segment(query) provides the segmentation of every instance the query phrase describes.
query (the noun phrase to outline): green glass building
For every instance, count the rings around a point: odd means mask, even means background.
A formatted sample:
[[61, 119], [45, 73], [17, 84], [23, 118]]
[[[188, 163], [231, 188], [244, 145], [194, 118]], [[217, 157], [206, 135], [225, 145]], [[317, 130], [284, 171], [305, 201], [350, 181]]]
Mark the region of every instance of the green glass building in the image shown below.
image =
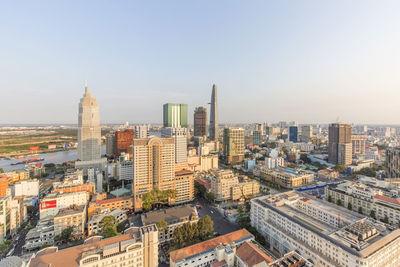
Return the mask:
[[163, 126], [165, 127], [180, 128], [186, 128], [188, 125], [188, 109], [187, 104], [176, 104], [168, 103], [163, 105]]

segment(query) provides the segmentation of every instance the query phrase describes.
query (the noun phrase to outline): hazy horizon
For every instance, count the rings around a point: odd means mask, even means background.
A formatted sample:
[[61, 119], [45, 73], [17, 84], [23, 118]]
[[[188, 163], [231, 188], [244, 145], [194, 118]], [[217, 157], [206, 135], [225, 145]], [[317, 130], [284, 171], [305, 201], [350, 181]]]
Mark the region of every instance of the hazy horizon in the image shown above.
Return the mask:
[[51, 1], [3, 3], [0, 13], [0, 28], [2, 35], [0, 46], [0, 59], [2, 108], [0, 124], [77, 124], [78, 104], [84, 92], [84, 81], [88, 81], [89, 90], [99, 103], [102, 124], [125, 122], [154, 124], [162, 122], [162, 104], [169, 103], [187, 103], [189, 122], [193, 122], [193, 111], [196, 106], [206, 106], [210, 101], [212, 84], [217, 83], [220, 124], [229, 123], [296, 121], [301, 124], [313, 123], [326, 124], [339, 120], [346, 123], [380, 125], [400, 125], [400, 78], [398, 73], [400, 69], [400, 15], [400, 1], [345, 1], [323, 2], [314, 0], [305, 2], [291, 1], [222, 1], [148, 1], [144, 2], [76, 1], [57, 2]]

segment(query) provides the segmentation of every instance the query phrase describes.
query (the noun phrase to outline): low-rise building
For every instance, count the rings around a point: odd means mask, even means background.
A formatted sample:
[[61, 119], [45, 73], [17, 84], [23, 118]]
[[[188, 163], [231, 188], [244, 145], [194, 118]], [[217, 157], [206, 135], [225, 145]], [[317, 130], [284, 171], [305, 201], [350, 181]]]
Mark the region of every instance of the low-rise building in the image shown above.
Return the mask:
[[175, 180], [173, 184], [172, 183], [172, 188], [164, 188], [164, 190], [167, 189], [171, 189], [176, 190], [176, 198], [174, 202], [174, 204], [179, 204], [189, 202], [193, 200], [194, 196], [194, 181], [195, 177], [193, 172], [188, 170], [184, 170], [176, 172], [175, 173]]
[[144, 226], [152, 224], [156, 224], [161, 221], [165, 221], [168, 225], [167, 229], [159, 229], [159, 242], [164, 243], [173, 240], [173, 233], [176, 228], [188, 222], [193, 223], [197, 222], [199, 218], [198, 217], [197, 209], [188, 205], [182, 206], [174, 207], [162, 210], [148, 212], [141, 215], [141, 222]]
[[264, 167], [260, 167], [260, 176], [261, 178], [270, 182], [278, 184], [285, 188], [296, 188], [304, 186], [310, 184], [314, 182], [314, 174], [309, 172], [296, 170], [289, 168], [284, 168], [268, 169]]
[[95, 186], [96, 188], [96, 186], [94, 182], [88, 181], [84, 184], [80, 184], [66, 185], [63, 184], [59, 185], [54, 185], [54, 192], [66, 193], [81, 192], [88, 192], [91, 194], [95, 194], [96, 192]]
[[122, 223], [124, 221], [128, 219], [126, 212], [121, 210], [122, 209], [114, 209], [116, 210], [104, 212], [100, 214], [96, 215], [94, 215], [89, 219], [88, 224], [88, 236], [89, 236], [100, 233], [101, 231], [100, 225], [99, 225], [103, 218], [107, 216], [113, 216], [116, 220], [118, 223]]
[[38, 249], [44, 246], [52, 246], [54, 243], [54, 221], [52, 220], [46, 220], [42, 221], [39, 221], [36, 227], [30, 230], [27, 234], [25, 238], [25, 243], [23, 247], [24, 251], [29, 251]]
[[200, 243], [180, 249], [170, 252], [170, 267], [189, 267], [212, 266], [213, 263], [223, 263], [217, 266], [233, 266], [235, 261], [235, 249], [243, 243], [245, 242], [254, 240], [254, 236], [245, 229], [241, 229]]
[[110, 199], [98, 200], [90, 202], [88, 208], [88, 217], [90, 218], [94, 213], [99, 212], [106, 210], [107, 210], [111, 211], [117, 209], [126, 210], [131, 209], [133, 208], [132, 201], [132, 197], [128, 196], [124, 197], [114, 198]]
[[317, 174], [319, 178], [328, 179], [335, 179], [339, 178], [339, 172], [335, 170], [326, 169], [322, 169], [317, 172]]
[[274, 169], [278, 167], [282, 167], [285, 166], [285, 161], [283, 157], [275, 157], [277, 158], [266, 157], [265, 160], [265, 167], [269, 169]]
[[11, 188], [11, 192], [13, 197], [30, 196], [38, 196], [39, 194], [39, 182], [36, 178], [32, 180], [22, 180], [14, 183], [10, 188]]
[[86, 216], [86, 205], [82, 205], [78, 206], [74, 205], [67, 208], [63, 208], [58, 211], [54, 218], [54, 230], [55, 236], [61, 235], [62, 231], [69, 227], [73, 228], [72, 236], [79, 239], [85, 234]]
[[26, 213], [26, 208], [24, 205], [23, 198], [13, 198], [9, 195], [4, 197], [0, 197], [0, 243], [3, 243], [6, 237], [12, 236], [16, 234], [18, 228], [23, 221]]
[[68, 208], [73, 205], [86, 205], [89, 198], [89, 193], [85, 191], [80, 192], [68, 193], [62, 193], [58, 192], [49, 194], [41, 200], [40, 205], [40, 219], [54, 218], [61, 208]]
[[124, 234], [109, 238], [103, 239], [97, 236], [93, 237], [87, 239], [84, 244], [60, 250], [56, 247], [45, 248], [34, 255], [30, 260], [28, 266], [32, 267], [43, 266], [59, 267], [98, 266], [131, 266], [154, 267], [158, 267], [158, 232], [155, 225], [127, 229]]

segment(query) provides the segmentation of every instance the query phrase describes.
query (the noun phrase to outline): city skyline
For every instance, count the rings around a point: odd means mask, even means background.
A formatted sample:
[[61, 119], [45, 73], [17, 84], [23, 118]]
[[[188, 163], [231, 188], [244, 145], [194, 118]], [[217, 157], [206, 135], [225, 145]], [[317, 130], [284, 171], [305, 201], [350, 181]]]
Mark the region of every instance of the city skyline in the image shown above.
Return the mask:
[[[190, 116], [196, 106], [208, 106], [210, 85], [216, 83], [219, 87], [219, 119], [221, 123], [232, 123], [294, 120], [300, 123], [332, 123], [338, 116], [341, 121], [359, 124], [398, 124], [397, 114], [400, 114], [397, 72], [400, 60], [398, 26], [400, 21], [396, 13], [400, 4], [396, 2], [381, 4], [368, 1], [333, 3], [278, 3], [274, 2], [236, 3], [221, 2], [185, 3], [97, 3], [85, 3], [76, 8], [75, 2], [48, 4], [45, 9], [32, 3], [24, 5], [5, 4], [0, 12], [4, 41], [0, 45], [0, 67], [5, 78], [0, 81], [0, 88], [5, 99], [3, 107], [7, 116], [0, 116], [0, 124], [43, 123], [73, 123], [78, 119], [73, 111], [82, 87], [83, 81], [87, 79], [101, 107], [102, 123], [116, 123], [128, 121], [138, 123], [161, 123], [161, 105], [167, 101], [175, 103], [187, 103]], [[21, 112], [21, 105], [30, 112]]]

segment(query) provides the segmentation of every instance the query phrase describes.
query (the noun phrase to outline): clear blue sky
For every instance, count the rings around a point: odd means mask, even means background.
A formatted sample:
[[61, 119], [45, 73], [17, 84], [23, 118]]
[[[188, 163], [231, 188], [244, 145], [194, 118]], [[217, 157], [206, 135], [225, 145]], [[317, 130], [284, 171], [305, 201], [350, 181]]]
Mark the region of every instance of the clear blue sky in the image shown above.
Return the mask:
[[189, 103], [189, 118], [192, 118], [194, 106], [207, 105], [210, 99], [212, 82], [219, 87], [219, 110], [221, 122], [255, 122], [293, 120], [303, 123], [340, 121], [358, 123], [400, 123], [400, 1], [269, 1], [265, 0], [255, 1], [216, 0], [210, 1], [165, 1], [8, 1], [0, 3], [0, 80], [1, 104], [0, 123], [77, 123], [78, 101], [84, 92], [84, 81], [88, 80], [89, 89], [100, 103], [101, 122], [161, 123], [163, 102]]

